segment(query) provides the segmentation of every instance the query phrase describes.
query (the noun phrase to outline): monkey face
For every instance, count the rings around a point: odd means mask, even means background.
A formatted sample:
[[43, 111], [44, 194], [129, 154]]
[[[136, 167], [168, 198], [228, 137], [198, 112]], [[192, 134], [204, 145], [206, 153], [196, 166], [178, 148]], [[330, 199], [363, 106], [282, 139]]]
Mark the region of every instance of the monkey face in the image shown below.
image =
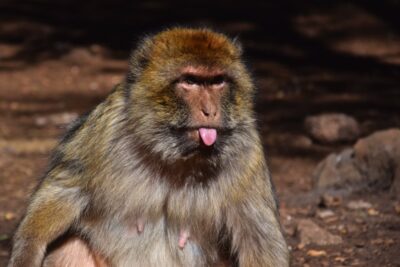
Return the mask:
[[[177, 37], [173, 30], [148, 41], [148, 50], [139, 51], [136, 55], [136, 62], [147, 62], [140, 74], [132, 75], [137, 77], [138, 82], [134, 91], [136, 102], [141, 120], [147, 128], [142, 131], [154, 130], [144, 138], [154, 141], [149, 146], [166, 155], [169, 159], [187, 157], [194, 155], [202, 155], [208, 157], [226, 152], [224, 146], [244, 132], [243, 129], [253, 122], [252, 105], [252, 98], [253, 88], [249, 75], [241, 61], [239, 48], [225, 36], [202, 30], [179, 31]], [[148, 111], [142, 114], [141, 110]]]
[[216, 143], [218, 135], [218, 131], [222, 129], [224, 125], [222, 119], [221, 100], [226, 94], [228, 90], [228, 80], [223, 71], [217, 70], [210, 70], [205, 67], [194, 67], [190, 66], [183, 69], [180, 75], [174, 84], [174, 90], [176, 95], [179, 99], [185, 105], [186, 113], [188, 113], [186, 123], [183, 127], [187, 128], [187, 137], [200, 145], [212, 146]]
[[225, 147], [236, 139], [240, 139], [239, 135], [243, 133], [252, 121], [250, 93], [239, 87], [241, 83], [235, 80], [235, 76], [225, 69], [189, 64], [179, 69], [178, 73], [166, 86], [149, 97], [149, 105], [152, 105], [152, 111], [144, 116], [148, 118], [147, 126], [151, 120], [155, 135], [150, 133], [148, 137], [153, 136], [155, 141], [151, 147], [156, 147], [170, 160], [198, 156], [212, 160], [226, 152]]

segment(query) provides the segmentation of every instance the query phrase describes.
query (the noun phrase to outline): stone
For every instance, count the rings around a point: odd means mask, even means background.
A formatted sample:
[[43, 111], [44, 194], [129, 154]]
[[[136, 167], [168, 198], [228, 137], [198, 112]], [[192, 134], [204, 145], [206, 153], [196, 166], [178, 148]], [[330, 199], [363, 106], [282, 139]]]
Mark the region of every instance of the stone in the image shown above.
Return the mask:
[[335, 195], [329, 193], [326, 193], [322, 194], [319, 205], [322, 207], [337, 207], [341, 205], [343, 201], [341, 196]]
[[13, 212], [5, 212], [4, 214], [4, 218], [6, 221], [10, 221], [15, 219], [16, 218], [16, 214]]
[[373, 208], [369, 208], [367, 212], [369, 216], [378, 216], [379, 215], [379, 211]]
[[398, 202], [397, 201], [394, 205], [394, 208], [395, 212], [399, 214], [400, 216], [400, 203]]
[[313, 174], [313, 179], [315, 187], [321, 189], [335, 189], [358, 190], [367, 188], [380, 190], [383, 189], [389, 189], [399, 200], [400, 196], [400, 129], [390, 129], [379, 131], [357, 141], [353, 148], [349, 148], [339, 153], [333, 153], [329, 155], [318, 164]]
[[323, 114], [314, 116], [310, 116], [306, 118], [304, 123], [307, 133], [315, 140], [321, 143], [326, 143], [347, 142], [356, 140], [360, 134], [360, 128], [358, 122], [352, 117], [345, 114], [337, 113], [331, 113], [327, 114]]
[[305, 245], [311, 244], [324, 246], [325, 245], [332, 245], [341, 244], [343, 241], [341, 237], [330, 233], [326, 230], [322, 228], [311, 220], [307, 219], [302, 219], [298, 221], [297, 230], [300, 240], [300, 244]]
[[397, 194], [400, 194], [399, 182], [400, 178], [400, 129], [388, 129], [390, 130], [379, 131], [365, 138], [359, 140], [354, 146], [354, 157], [357, 167], [363, 175], [369, 187], [380, 189], [385, 189], [393, 186], [392, 190]]
[[362, 200], [358, 200], [356, 201], [351, 201], [347, 204], [347, 208], [351, 209], [352, 210], [368, 209], [372, 208], [372, 205], [368, 202]]
[[46, 126], [50, 124], [51, 125], [60, 126], [64, 126], [69, 124], [78, 118], [78, 114], [73, 112], [65, 112], [61, 113], [56, 113], [45, 116], [40, 116], [36, 117], [34, 121], [37, 126]]
[[0, 154], [4, 153], [17, 154], [21, 154], [25, 155], [30, 154], [48, 154], [55, 147], [57, 143], [57, 139], [51, 139], [53, 138], [49, 139], [10, 139], [6, 140], [4, 139], [0, 139]]
[[63, 56], [63, 60], [64, 60], [70, 63], [76, 63], [74, 64], [89, 62], [94, 61], [92, 60], [96, 57], [91, 53], [90, 49], [89, 49], [82, 47], [80, 48], [76, 48], [70, 49], [70, 51]]
[[325, 219], [335, 216], [335, 214], [332, 210], [326, 209], [328, 210], [318, 210], [316, 214], [319, 218], [324, 220]]
[[321, 188], [334, 188], [339, 189], [343, 187], [348, 184], [357, 184], [363, 182], [363, 176], [359, 171], [354, 161], [354, 151], [351, 147], [338, 154], [334, 153], [329, 155], [321, 162], [317, 166], [313, 174], [313, 180], [316, 187]]

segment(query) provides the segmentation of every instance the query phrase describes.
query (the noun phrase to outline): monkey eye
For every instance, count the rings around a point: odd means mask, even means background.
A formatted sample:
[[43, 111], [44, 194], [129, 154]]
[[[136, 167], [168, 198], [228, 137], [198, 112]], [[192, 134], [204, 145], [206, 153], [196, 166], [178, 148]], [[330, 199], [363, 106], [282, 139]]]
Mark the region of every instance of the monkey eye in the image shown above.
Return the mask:
[[217, 88], [223, 88], [221, 87], [225, 86], [226, 82], [226, 78], [224, 76], [220, 75], [221, 76], [217, 76], [212, 79], [211, 84], [213, 86]]
[[180, 84], [185, 88], [189, 89], [192, 88], [197, 87], [199, 85], [199, 81], [194, 77], [190, 75], [187, 75], [183, 77], [177, 82]]
[[195, 78], [193, 77], [187, 76], [189, 77], [185, 77], [183, 80], [183, 82], [189, 85], [193, 85], [198, 83], [197, 82]]
[[200, 86], [207, 86], [219, 89], [224, 87], [226, 84], [226, 78], [224, 75], [220, 75], [211, 77], [200, 77], [193, 75], [187, 74], [189, 75], [185, 75], [178, 80], [178, 82], [183, 88], [190, 89], [196, 88]]

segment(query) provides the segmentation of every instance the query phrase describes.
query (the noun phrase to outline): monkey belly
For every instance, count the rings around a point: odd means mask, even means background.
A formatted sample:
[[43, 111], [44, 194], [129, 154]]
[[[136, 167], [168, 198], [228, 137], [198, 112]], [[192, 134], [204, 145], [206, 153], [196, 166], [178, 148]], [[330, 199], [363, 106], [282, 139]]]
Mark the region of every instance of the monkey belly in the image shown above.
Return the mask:
[[101, 222], [84, 226], [79, 230], [89, 241], [92, 248], [97, 251], [105, 257], [110, 266], [123, 267], [139, 266], [158, 267], [162, 266], [169, 267], [198, 267], [213, 266], [211, 258], [215, 259], [215, 255], [207, 255], [201, 247], [192, 240], [187, 240], [186, 244], [183, 248], [179, 246], [179, 241], [180, 235], [179, 231], [172, 231], [168, 228], [165, 219], [163, 218], [156, 222], [147, 222], [142, 232], [133, 233], [128, 231], [129, 226], [114, 218], [110, 218]]

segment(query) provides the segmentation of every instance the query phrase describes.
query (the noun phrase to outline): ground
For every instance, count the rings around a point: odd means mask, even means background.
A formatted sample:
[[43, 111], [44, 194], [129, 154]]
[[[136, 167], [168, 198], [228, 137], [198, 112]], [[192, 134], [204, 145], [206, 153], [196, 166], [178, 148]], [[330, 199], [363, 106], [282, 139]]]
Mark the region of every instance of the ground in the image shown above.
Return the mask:
[[[255, 18], [255, 22], [214, 22], [226, 32], [241, 32], [246, 58], [257, 85], [256, 108], [259, 127], [280, 201], [281, 220], [292, 254], [292, 266], [400, 266], [400, 203], [386, 191], [373, 191], [332, 197], [328, 192], [321, 197], [313, 189], [313, 172], [317, 164], [329, 153], [340, 151], [354, 143], [323, 145], [310, 139], [304, 129], [304, 119], [309, 115], [330, 112], [341, 112], [354, 116], [360, 123], [363, 137], [377, 130], [400, 126], [400, 38], [389, 9], [386, 16], [372, 10], [370, 6], [359, 6], [355, 3], [310, 8], [306, 11], [289, 14], [279, 30], [267, 17], [265, 22]], [[10, 252], [11, 236], [25, 210], [29, 197], [46, 166], [51, 151], [68, 122], [100, 102], [126, 74], [129, 49], [96, 37], [98, 32], [88, 36], [89, 27], [81, 31], [71, 28], [66, 29], [34, 18], [26, 19], [16, 16], [3, 16], [0, 22], [0, 255], [0, 266], [5, 266]], [[342, 239], [341, 244], [329, 245], [302, 244], [298, 224], [301, 219], [310, 219], [321, 228]], [[348, 204], [360, 200], [370, 203], [371, 207], [351, 209]], [[320, 214], [327, 210], [334, 212], [328, 218]], [[273, 34], [268, 37], [263, 36], [269, 32]]]

